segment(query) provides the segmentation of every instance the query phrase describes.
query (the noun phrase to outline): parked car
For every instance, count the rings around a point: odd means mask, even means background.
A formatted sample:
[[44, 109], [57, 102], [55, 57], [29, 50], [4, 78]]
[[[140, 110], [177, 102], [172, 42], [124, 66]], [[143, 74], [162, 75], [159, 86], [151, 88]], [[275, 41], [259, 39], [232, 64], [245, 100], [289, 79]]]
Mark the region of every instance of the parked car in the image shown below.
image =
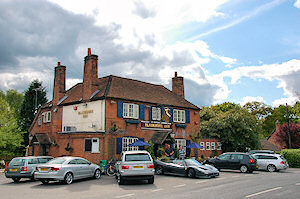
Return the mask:
[[274, 154], [274, 151], [268, 150], [251, 150], [247, 153], [252, 154], [256, 154], [260, 153], [269, 154]]
[[210, 165], [204, 165], [200, 163], [196, 160], [195, 159], [175, 160], [167, 160], [162, 159], [158, 160], [155, 160], [155, 168], [156, 174], [160, 175], [163, 174], [168, 174], [182, 176], [187, 176], [191, 178], [197, 177], [199, 178], [204, 177], [209, 178], [219, 176], [219, 170], [214, 167]]
[[116, 163], [116, 167], [117, 171], [116, 176], [117, 179], [119, 184], [122, 185], [127, 180], [148, 180], [149, 185], [154, 183], [154, 165], [153, 160], [149, 152], [145, 151], [123, 151], [120, 156], [120, 160]]
[[5, 175], [7, 178], [11, 178], [14, 182], [19, 182], [21, 178], [29, 178], [32, 180], [34, 180], [34, 175], [36, 168], [37, 165], [45, 163], [54, 158], [50, 156], [29, 156], [27, 157], [17, 157], [12, 159], [8, 165], [5, 171]]
[[266, 170], [270, 172], [271, 172], [288, 169], [287, 168], [289, 167], [287, 160], [285, 158], [278, 154], [254, 154], [253, 156], [257, 159], [257, 163], [259, 171], [260, 170]]
[[101, 171], [99, 166], [95, 164], [93, 164], [87, 160], [83, 158], [77, 157], [60, 157], [52, 160], [46, 163], [47, 164], [40, 165], [36, 167], [35, 178], [36, 179], [40, 181], [44, 184], [48, 184], [50, 180], [51, 181], [61, 181], [67, 183], [65, 184], [70, 184], [75, 180], [85, 178], [93, 177], [96, 179], [100, 179], [101, 177]]
[[256, 159], [251, 155], [246, 153], [234, 152], [230, 152], [232, 153], [224, 153], [219, 156], [219, 157], [212, 159], [210, 159], [206, 161], [207, 163], [212, 165], [218, 169], [228, 169], [239, 170], [243, 173], [249, 172], [250, 173], [257, 169]]

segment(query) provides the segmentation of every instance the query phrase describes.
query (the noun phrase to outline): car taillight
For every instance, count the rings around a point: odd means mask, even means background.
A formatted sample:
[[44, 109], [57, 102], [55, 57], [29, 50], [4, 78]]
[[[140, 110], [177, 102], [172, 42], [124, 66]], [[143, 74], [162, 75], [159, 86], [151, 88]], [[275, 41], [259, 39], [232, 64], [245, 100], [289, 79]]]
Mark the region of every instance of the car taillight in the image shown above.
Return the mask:
[[256, 162], [252, 159], [249, 159], [249, 164], [254, 163]]
[[27, 171], [27, 167], [23, 166], [21, 169], [21, 171]]
[[122, 169], [129, 169], [129, 166], [124, 166], [126, 165], [122, 166]]
[[5, 163], [5, 172], [7, 172], [7, 163]]
[[281, 164], [285, 164], [282, 160], [280, 163]]
[[35, 170], [38, 171], [39, 171], [38, 167], [37, 166]]
[[60, 169], [56, 167], [51, 167], [51, 171], [58, 171]]
[[154, 168], [154, 165], [147, 165], [147, 168]]

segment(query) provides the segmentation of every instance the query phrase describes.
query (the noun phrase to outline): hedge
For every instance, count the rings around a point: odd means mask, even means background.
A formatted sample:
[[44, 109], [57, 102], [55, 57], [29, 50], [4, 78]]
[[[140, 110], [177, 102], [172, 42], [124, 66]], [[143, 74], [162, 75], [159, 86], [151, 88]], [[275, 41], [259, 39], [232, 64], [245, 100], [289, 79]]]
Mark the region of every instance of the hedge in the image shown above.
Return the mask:
[[282, 150], [280, 154], [286, 159], [287, 159], [289, 166], [289, 167], [294, 168], [300, 168], [300, 149], [286, 149]]

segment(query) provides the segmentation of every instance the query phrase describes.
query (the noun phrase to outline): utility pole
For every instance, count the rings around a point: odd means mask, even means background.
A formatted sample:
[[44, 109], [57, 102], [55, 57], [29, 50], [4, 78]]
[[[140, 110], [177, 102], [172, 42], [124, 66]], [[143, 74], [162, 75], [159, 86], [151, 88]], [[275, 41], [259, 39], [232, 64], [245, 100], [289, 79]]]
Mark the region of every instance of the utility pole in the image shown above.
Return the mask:
[[288, 135], [288, 148], [291, 149], [291, 137], [290, 133], [289, 120], [288, 106], [286, 102], [286, 107], [287, 117], [287, 121], [288, 129], [287, 127], [288, 133], [287, 131]]
[[37, 91], [42, 91], [42, 87], [38, 87], [33, 89], [35, 92], [35, 115], [37, 112]]

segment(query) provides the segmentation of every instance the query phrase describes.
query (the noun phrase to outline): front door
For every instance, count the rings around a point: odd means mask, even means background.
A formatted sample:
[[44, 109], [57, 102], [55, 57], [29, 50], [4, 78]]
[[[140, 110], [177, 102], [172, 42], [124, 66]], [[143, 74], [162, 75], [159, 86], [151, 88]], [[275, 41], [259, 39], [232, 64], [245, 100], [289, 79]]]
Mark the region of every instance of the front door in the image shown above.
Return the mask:
[[240, 163], [243, 159], [243, 154], [232, 154], [230, 159], [228, 163], [229, 168], [232, 169], [239, 169], [240, 165]]
[[223, 154], [221, 155], [217, 158], [215, 162], [215, 166], [220, 169], [225, 169], [229, 168], [229, 164], [230, 156], [232, 155], [228, 154]]

